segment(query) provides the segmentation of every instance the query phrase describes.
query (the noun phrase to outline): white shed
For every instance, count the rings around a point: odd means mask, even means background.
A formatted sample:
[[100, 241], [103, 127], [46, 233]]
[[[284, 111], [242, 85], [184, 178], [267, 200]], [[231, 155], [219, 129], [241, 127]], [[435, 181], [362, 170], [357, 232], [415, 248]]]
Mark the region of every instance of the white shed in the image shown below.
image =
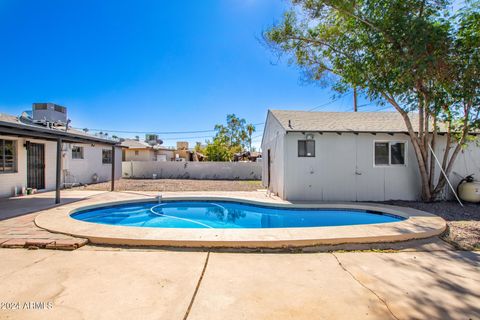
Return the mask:
[[[374, 201], [397, 200], [419, 200], [421, 195], [421, 187], [417, 162], [404, 122], [399, 113], [395, 112], [321, 112], [269, 110], [266, 121], [262, 142], [262, 151], [264, 155], [262, 178], [264, 186], [283, 199], [295, 201]], [[450, 178], [454, 186], [466, 175], [473, 174], [480, 178], [480, 148], [473, 142], [458, 156]], [[437, 142], [436, 154], [441, 154], [446, 140], [445, 136], [439, 135]], [[447, 189], [446, 197], [452, 197]]]

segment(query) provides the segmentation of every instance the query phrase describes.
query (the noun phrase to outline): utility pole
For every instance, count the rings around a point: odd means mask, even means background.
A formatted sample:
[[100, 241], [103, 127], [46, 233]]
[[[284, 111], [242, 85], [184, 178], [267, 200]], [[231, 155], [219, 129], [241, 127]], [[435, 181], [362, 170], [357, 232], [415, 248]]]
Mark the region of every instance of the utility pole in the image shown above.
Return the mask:
[[357, 112], [358, 111], [357, 104], [357, 93], [356, 86], [354, 86], [353, 91], [353, 98], [354, 108], [354, 112]]

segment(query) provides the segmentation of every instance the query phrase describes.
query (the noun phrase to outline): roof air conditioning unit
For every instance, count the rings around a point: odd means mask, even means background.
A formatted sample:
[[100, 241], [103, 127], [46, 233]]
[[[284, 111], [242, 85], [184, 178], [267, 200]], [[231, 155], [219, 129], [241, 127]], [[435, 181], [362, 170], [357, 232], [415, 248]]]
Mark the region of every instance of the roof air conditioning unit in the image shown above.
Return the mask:
[[163, 143], [164, 142], [160, 139], [159, 138], [157, 134], [146, 134], [145, 138], [145, 142], [152, 146], [158, 145]]
[[67, 125], [67, 108], [53, 103], [33, 103], [32, 108], [32, 118], [33, 122], [46, 125], [48, 123], [55, 125], [63, 126]]

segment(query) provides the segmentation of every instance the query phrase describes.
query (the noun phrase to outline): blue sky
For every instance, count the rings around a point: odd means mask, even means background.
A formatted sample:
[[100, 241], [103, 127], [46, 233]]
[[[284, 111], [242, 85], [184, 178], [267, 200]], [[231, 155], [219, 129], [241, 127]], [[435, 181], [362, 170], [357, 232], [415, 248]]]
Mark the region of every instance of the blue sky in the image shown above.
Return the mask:
[[[252, 123], [264, 122], [268, 108], [291, 109], [309, 109], [329, 102], [333, 94], [329, 89], [302, 83], [299, 71], [283, 62], [275, 64], [276, 58], [259, 40], [262, 31], [278, 21], [289, 3], [283, 0], [125, 1], [80, 1], [0, 0], [0, 38], [4, 47], [0, 51], [0, 112], [17, 114], [32, 107], [31, 102], [53, 102], [67, 106], [74, 127], [131, 131], [176, 132], [211, 130], [215, 124], [224, 122], [227, 113], [234, 113]], [[167, 145], [173, 145], [176, 140], [205, 141], [211, 133], [161, 134]], [[321, 109], [347, 111], [352, 109], [352, 96], [347, 96]], [[134, 133], [113, 133], [130, 138]], [[256, 136], [260, 135], [264, 126], [258, 126]], [[364, 110], [374, 110], [374, 104]], [[259, 136], [255, 141], [257, 146], [260, 141]]]

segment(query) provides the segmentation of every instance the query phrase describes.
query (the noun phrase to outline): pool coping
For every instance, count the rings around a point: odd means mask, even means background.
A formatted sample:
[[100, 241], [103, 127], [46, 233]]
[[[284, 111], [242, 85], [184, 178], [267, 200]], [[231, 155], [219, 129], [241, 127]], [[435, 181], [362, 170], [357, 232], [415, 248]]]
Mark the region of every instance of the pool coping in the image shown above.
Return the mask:
[[93, 223], [74, 219], [70, 215], [78, 210], [134, 202], [156, 201], [154, 197], [146, 197], [142, 195], [129, 195], [127, 200], [118, 200], [118, 197], [105, 197], [101, 196], [46, 210], [40, 213], [35, 219], [35, 224], [39, 227], [55, 233], [61, 233], [88, 239], [92, 244], [113, 245], [181, 247], [194, 248], [288, 248], [324, 245], [393, 242], [412, 240], [432, 237], [443, 233], [446, 228], [446, 222], [441, 218], [432, 214], [411, 208], [372, 203], [340, 202], [296, 203], [275, 201], [269, 198], [263, 199], [253, 199], [246, 196], [224, 196], [200, 195], [163, 195], [164, 200], [181, 200], [234, 201], [255, 205], [272, 206], [287, 208], [307, 208], [354, 209], [378, 211], [406, 218], [406, 220], [386, 223], [327, 227], [252, 229], [210, 229], [162, 228], [121, 226]]

